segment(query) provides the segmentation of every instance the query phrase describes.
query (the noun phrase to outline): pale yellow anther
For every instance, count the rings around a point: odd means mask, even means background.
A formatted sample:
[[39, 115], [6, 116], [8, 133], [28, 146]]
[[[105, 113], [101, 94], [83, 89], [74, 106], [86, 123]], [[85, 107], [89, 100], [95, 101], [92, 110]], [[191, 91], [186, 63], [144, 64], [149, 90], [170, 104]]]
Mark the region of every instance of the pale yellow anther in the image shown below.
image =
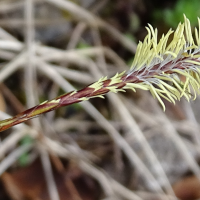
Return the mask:
[[77, 93], [77, 91], [72, 91], [74, 92], [70, 93], [70, 97], [71, 96]]
[[107, 76], [105, 77], [100, 78], [97, 82], [96, 82], [90, 85], [89, 88], [92, 88], [96, 91], [102, 88], [103, 84], [103, 81], [107, 80]]
[[56, 104], [60, 102], [60, 99], [55, 99], [48, 102], [51, 103], [56, 103]]
[[110, 85], [111, 85], [122, 82], [121, 78], [125, 72], [124, 70], [122, 73], [118, 74], [118, 73], [113, 77], [109, 80], [111, 80], [109, 84]]
[[200, 65], [200, 60], [199, 62], [197, 61], [191, 60], [187, 60], [184, 62], [191, 63], [196, 65]]
[[45, 101], [39, 104], [42, 105], [48, 102], [48, 100]]
[[81, 98], [77, 99], [81, 101], [85, 101], [89, 100], [89, 97], [83, 97]]

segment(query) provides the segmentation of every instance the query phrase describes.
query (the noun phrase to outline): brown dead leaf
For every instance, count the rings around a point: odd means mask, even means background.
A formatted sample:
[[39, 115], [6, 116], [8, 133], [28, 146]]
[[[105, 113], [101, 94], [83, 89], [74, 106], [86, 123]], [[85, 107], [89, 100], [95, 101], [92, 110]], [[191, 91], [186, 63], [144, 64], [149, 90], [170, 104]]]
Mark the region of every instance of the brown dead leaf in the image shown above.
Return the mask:
[[173, 188], [176, 195], [179, 199], [184, 200], [195, 200], [199, 198], [200, 198], [200, 182], [198, 178], [194, 176], [189, 176], [191, 177], [187, 177], [181, 180], [175, 184], [174, 184]]
[[[42, 165], [39, 159], [26, 168], [22, 168], [10, 173], [4, 173], [1, 178], [8, 194], [13, 200], [50, 200], [43, 171]], [[97, 196], [98, 187], [96, 183], [88, 176], [81, 172], [79, 168], [73, 165], [73, 169], [72, 167], [63, 168], [63, 170], [59, 171], [53, 166], [53, 172], [54, 178], [58, 191], [61, 200], [95, 200]]]

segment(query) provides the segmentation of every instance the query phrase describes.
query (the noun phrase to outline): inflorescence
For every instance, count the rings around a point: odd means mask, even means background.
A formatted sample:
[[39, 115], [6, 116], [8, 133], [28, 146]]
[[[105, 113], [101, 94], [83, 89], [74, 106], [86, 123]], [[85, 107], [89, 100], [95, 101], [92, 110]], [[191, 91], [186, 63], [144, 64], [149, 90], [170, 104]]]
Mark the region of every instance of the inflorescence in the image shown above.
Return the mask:
[[[158, 31], [150, 25], [146, 28], [148, 33], [143, 42], [139, 42], [131, 69], [127, 72], [118, 73], [113, 77], [109, 79], [107, 77], [103, 77], [96, 82], [78, 91], [75, 91], [65, 94], [50, 101], [46, 101], [41, 104], [27, 110], [12, 118], [0, 122], [0, 132], [15, 125], [37, 116], [40, 114], [56, 109], [60, 107], [87, 100], [91, 98], [98, 97], [104, 98], [104, 95], [109, 92], [113, 92], [116, 93], [120, 91], [124, 91], [127, 89], [135, 90], [137, 88], [150, 91], [153, 96], [160, 102], [165, 111], [165, 106], [162, 100], [162, 97], [175, 104], [175, 100], [179, 100], [183, 95], [188, 101], [193, 96], [195, 99], [200, 87], [200, 21], [198, 18], [199, 28], [195, 28], [195, 37], [192, 36], [192, 32], [189, 20], [184, 15], [184, 23], [180, 23], [175, 31], [169, 30], [165, 36], [164, 33], [158, 42]], [[170, 41], [171, 35], [173, 37]]]

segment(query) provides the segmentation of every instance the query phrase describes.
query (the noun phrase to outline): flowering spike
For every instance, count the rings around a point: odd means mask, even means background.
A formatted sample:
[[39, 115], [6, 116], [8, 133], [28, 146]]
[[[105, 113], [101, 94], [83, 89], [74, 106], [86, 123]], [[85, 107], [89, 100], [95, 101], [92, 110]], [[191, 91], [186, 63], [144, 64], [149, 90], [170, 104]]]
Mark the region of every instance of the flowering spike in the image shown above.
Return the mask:
[[[143, 42], [140, 41], [138, 45], [134, 60], [129, 72], [118, 73], [110, 79], [103, 77], [96, 82], [86, 87], [81, 90], [68, 93], [54, 99], [50, 101], [46, 101], [34, 107], [27, 110], [12, 118], [0, 122], [0, 132], [15, 125], [21, 123], [41, 114], [58, 108], [62, 106], [65, 106], [87, 100], [91, 98], [98, 97], [103, 98], [106, 93], [111, 92], [117, 93], [118, 92], [124, 92], [125, 89], [132, 89], [135, 93], [136, 89], [149, 90], [153, 96], [155, 98], [159, 101], [165, 111], [165, 106], [162, 99], [165, 99], [173, 103], [178, 100], [183, 96], [189, 101], [192, 96], [196, 99], [196, 94], [199, 93], [200, 83], [200, 19], [198, 18], [199, 27], [195, 29], [195, 40], [193, 39], [191, 27], [189, 19], [188, 20], [184, 14], [184, 23], [179, 23], [175, 31], [169, 30], [165, 36], [164, 33], [159, 41], [158, 38], [158, 32], [156, 28], [155, 31], [150, 24], [146, 28], [148, 33]], [[169, 38], [173, 33], [173, 39], [169, 42]], [[193, 94], [190, 92], [192, 88]]]

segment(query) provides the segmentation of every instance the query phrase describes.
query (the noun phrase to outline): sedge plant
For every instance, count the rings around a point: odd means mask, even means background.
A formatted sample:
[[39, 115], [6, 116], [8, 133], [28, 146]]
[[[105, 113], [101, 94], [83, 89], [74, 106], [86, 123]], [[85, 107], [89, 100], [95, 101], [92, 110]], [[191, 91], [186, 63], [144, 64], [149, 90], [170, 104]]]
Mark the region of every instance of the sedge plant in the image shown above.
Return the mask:
[[[124, 71], [115, 75], [111, 78], [103, 77], [96, 82], [80, 90], [70, 92], [61, 96], [57, 97], [52, 100], [44, 102], [17, 115], [11, 118], [1, 121], [0, 122], [0, 132], [13, 126], [26, 121], [39, 115], [56, 109], [60, 107], [88, 100], [91, 98], [97, 97], [104, 98], [104, 95], [109, 92], [125, 92], [126, 88], [135, 91], [136, 87], [143, 90], [149, 90], [153, 96], [155, 98], [159, 101], [165, 111], [165, 106], [162, 99], [163, 98], [175, 104], [175, 100], [179, 100], [183, 96], [189, 101], [191, 97], [196, 98], [196, 94], [199, 93], [200, 83], [200, 19], [198, 19], [199, 25], [198, 29], [195, 27], [195, 36], [193, 37], [189, 19], [184, 16], [184, 22], [179, 24], [174, 32], [171, 28], [165, 36], [164, 33], [158, 42], [158, 30], [153, 28], [150, 24], [146, 28], [148, 33], [143, 42], [139, 42], [132, 66], [128, 72]], [[169, 40], [172, 34], [173, 38]]]

